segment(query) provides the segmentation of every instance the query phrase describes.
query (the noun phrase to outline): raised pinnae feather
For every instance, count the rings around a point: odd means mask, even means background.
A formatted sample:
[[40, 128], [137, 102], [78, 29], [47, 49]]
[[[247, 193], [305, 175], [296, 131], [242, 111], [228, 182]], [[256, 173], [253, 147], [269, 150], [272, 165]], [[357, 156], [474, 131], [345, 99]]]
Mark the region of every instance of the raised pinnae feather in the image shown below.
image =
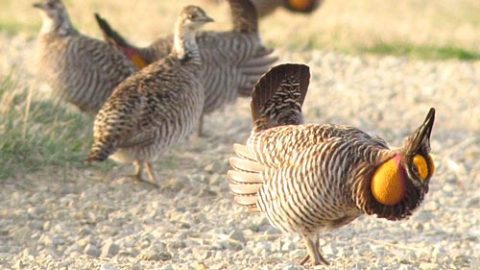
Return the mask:
[[283, 64], [274, 67], [263, 76], [257, 83], [252, 94], [251, 108], [254, 125], [254, 131], [256, 132], [278, 126], [287, 125], [291, 124], [296, 125], [303, 123], [303, 117], [301, 109], [308, 89], [310, 75], [308, 66], [299, 64]]

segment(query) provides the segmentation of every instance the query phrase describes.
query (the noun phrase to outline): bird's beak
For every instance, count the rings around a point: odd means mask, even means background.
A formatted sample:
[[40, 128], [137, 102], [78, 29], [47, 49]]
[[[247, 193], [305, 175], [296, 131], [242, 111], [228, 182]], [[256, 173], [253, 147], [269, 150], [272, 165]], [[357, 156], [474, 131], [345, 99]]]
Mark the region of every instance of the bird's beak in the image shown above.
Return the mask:
[[214, 19], [208, 16], [205, 16], [202, 20], [203, 23], [209, 23], [214, 22]]
[[33, 6], [34, 8], [43, 9], [44, 9], [44, 5], [41, 3], [34, 3]]

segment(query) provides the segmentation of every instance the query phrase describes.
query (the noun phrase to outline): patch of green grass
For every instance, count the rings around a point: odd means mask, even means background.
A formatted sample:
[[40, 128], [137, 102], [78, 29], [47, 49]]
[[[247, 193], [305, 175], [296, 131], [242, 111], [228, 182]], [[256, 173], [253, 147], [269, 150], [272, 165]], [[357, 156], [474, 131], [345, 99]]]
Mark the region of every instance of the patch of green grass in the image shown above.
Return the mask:
[[8, 34], [11, 35], [17, 34], [22, 32], [35, 33], [40, 28], [40, 24], [31, 23], [25, 24], [27, 23], [22, 23], [15, 21], [10, 21], [0, 20], [0, 32], [3, 32]]
[[[339, 42], [328, 43], [316, 36], [308, 34], [289, 39], [287, 47], [288, 50], [297, 51], [317, 49], [338, 51], [351, 54], [366, 54], [402, 56], [415, 59], [426, 60], [438, 60], [457, 59], [463, 61], [473, 61], [480, 60], [480, 50], [471, 50], [464, 48], [453, 46], [420, 45], [409, 43], [399, 43], [393, 42], [391, 43], [379, 42], [372, 45], [364, 45], [357, 43], [346, 43], [342, 44]], [[267, 46], [274, 47], [285, 47], [285, 44], [272, 41], [267, 42]]]
[[417, 45], [402, 43], [394, 43], [390, 44], [384, 43], [379, 43], [372, 46], [358, 48], [356, 51], [362, 53], [367, 53], [383, 55], [391, 55], [404, 56], [418, 59], [435, 60], [456, 59], [466, 61], [480, 60], [480, 52], [472, 51], [457, 47], [449, 46], [438, 47], [431, 45]]
[[[82, 168], [86, 166], [85, 161], [92, 139], [92, 119], [79, 113], [71, 112], [49, 100], [43, 100], [30, 95], [28, 88], [23, 86], [10, 75], [0, 81], [0, 179], [10, 177], [18, 173], [27, 173], [54, 166], [59, 167], [68, 167], [72, 166]], [[103, 167], [112, 165], [99, 165]]]

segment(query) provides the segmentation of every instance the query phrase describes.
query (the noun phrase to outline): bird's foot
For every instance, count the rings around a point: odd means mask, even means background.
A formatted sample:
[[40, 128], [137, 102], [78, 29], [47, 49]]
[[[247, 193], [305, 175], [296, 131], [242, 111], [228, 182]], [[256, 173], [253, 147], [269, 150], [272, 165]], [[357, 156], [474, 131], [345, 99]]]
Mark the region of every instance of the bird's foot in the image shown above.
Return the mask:
[[132, 174], [134, 175], [127, 175], [127, 177], [136, 181], [150, 185], [156, 188], [159, 188], [158, 183], [150, 181], [149, 179], [145, 179], [140, 175]]
[[320, 256], [319, 261], [320, 262], [314, 262], [310, 260], [310, 256], [308, 254], [300, 261], [300, 265], [308, 265], [309, 261], [311, 266], [312, 265], [313, 266], [322, 264], [327, 266], [331, 264], [322, 256]]

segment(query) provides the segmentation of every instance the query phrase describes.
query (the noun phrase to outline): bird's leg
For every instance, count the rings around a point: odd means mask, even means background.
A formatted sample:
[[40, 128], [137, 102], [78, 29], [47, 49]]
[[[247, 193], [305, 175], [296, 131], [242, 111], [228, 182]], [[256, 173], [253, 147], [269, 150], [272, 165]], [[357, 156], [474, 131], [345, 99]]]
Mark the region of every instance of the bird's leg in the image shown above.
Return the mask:
[[197, 137], [199, 138], [203, 136], [203, 122], [204, 114], [202, 113], [199, 119], [197, 129]]
[[[140, 160], [134, 160], [133, 164], [135, 168], [135, 174], [131, 175], [128, 176], [138, 181], [147, 183], [152, 185], [156, 187], [158, 187], [157, 183], [155, 181], [155, 177], [153, 173], [152, 166], [149, 162], [144, 162]], [[146, 165], [146, 169], [148, 177], [148, 180], [143, 179], [142, 174], [145, 163]]]
[[300, 261], [300, 265], [304, 265], [310, 260], [310, 256], [308, 255], [309, 254], [305, 255], [303, 259]]
[[300, 263], [303, 265], [307, 263], [310, 259], [310, 261], [313, 266], [322, 264], [327, 265], [329, 265], [328, 261], [320, 254], [319, 249], [319, 240], [318, 236], [314, 236], [314, 237], [313, 241], [310, 237], [304, 236], [305, 246], [306, 244], [308, 254], [302, 259]]
[[150, 163], [152, 162], [145, 162], [147, 175], [148, 175], [148, 182], [153, 185], [157, 187], [159, 187], [159, 185], [157, 181], [153, 167], [154, 166]]
[[133, 163], [135, 169], [134, 170], [134, 174], [132, 175], [128, 175], [138, 181], [143, 181], [142, 176], [143, 166], [143, 162], [138, 160], [135, 160]]
[[323, 264], [328, 266], [329, 265], [331, 264], [324, 258], [320, 252], [320, 247], [319, 238], [317, 235], [316, 240], [315, 246], [317, 247], [317, 252], [320, 260]]

